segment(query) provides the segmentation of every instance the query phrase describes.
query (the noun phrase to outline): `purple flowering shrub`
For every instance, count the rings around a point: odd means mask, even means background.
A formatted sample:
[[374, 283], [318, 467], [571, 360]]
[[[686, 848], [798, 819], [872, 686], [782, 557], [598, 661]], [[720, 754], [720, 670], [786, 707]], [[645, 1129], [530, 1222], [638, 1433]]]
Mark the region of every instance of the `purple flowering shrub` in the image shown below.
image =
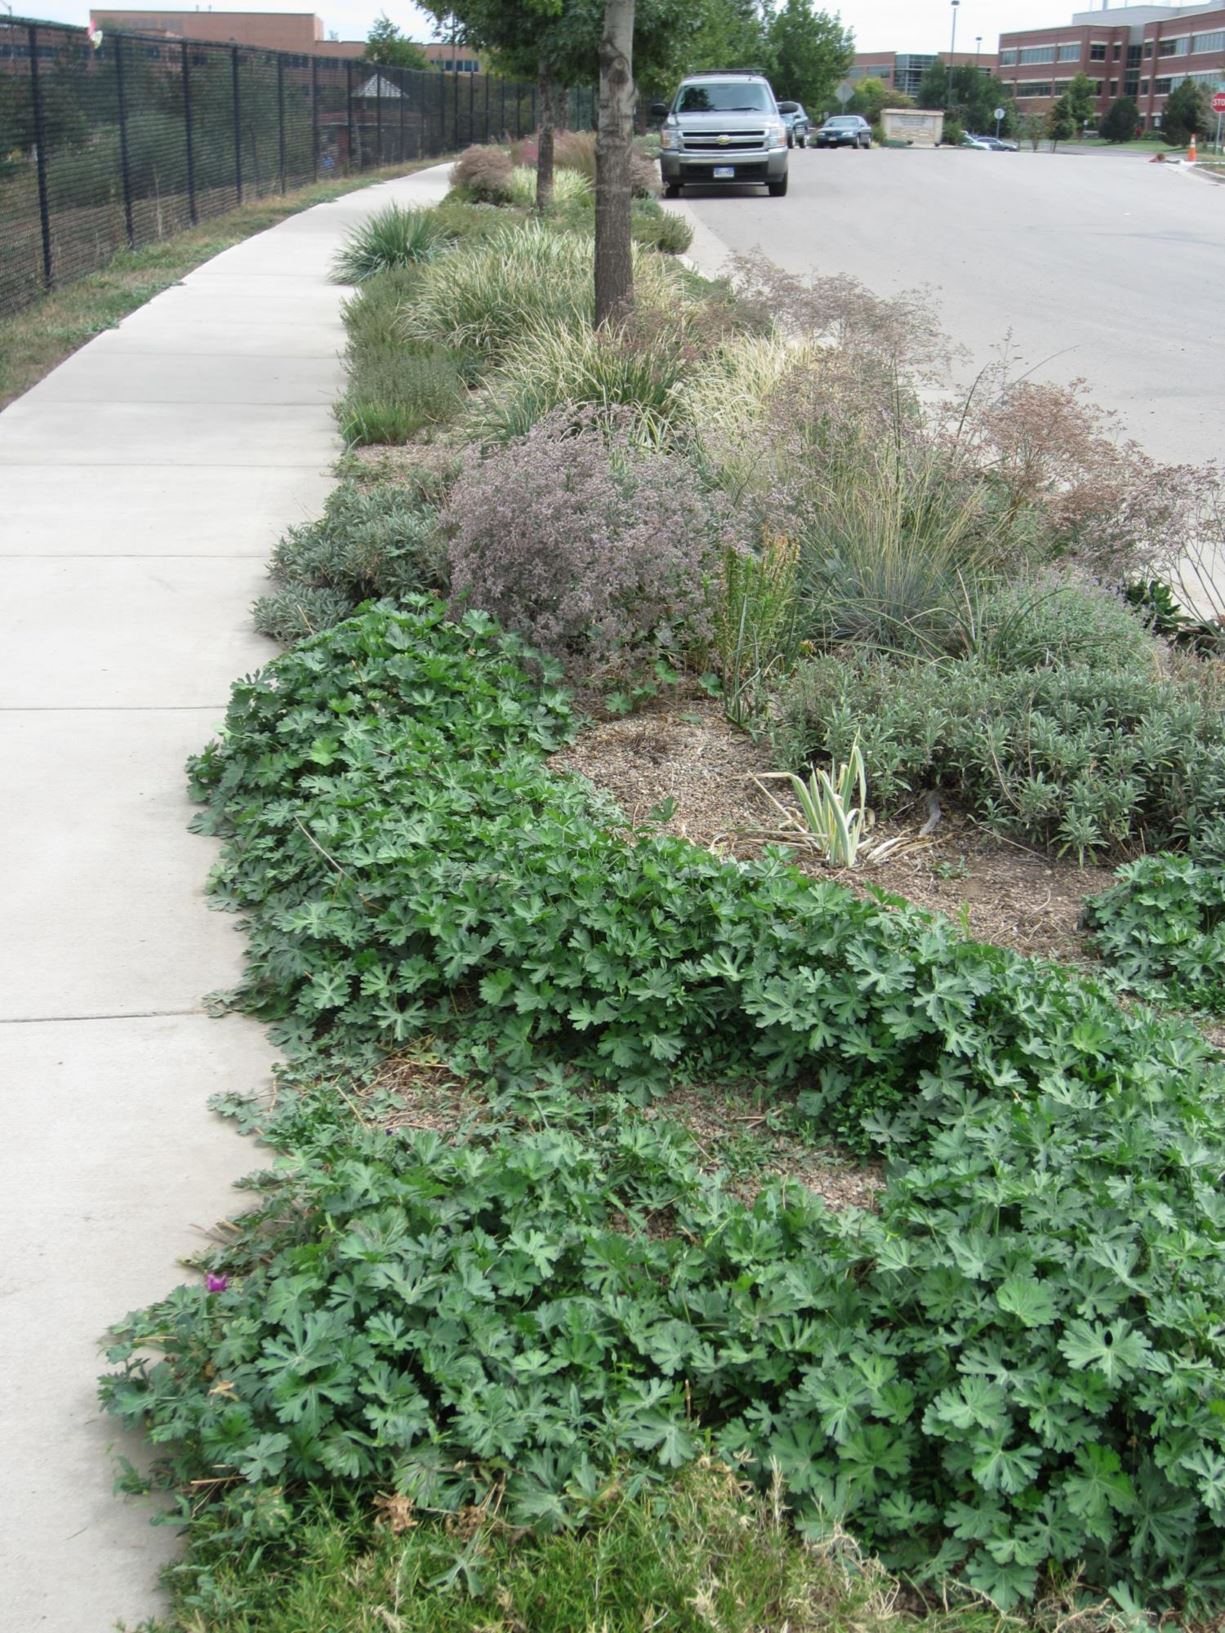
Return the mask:
[[575, 431], [575, 410], [566, 408], [545, 416], [528, 434], [470, 464], [453, 489], [441, 522], [448, 536], [452, 594], [458, 605], [480, 608], [567, 667], [572, 677], [590, 678], [627, 672], [662, 655], [680, 663], [699, 654], [711, 639], [710, 593], [725, 551], [737, 541], [725, 506], [705, 491], [695, 470], [683, 457], [635, 446], [625, 417], [587, 416]]

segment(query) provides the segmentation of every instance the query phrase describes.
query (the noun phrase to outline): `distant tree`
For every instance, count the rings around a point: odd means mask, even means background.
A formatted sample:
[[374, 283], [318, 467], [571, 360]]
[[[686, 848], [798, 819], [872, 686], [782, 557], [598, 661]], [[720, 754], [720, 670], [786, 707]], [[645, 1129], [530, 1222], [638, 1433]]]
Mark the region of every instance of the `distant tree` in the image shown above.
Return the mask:
[[1060, 101], [1064, 103], [1067, 115], [1072, 122], [1077, 133], [1089, 122], [1093, 119], [1096, 111], [1098, 95], [1094, 82], [1081, 71], [1074, 77]]
[[967, 129], [978, 132], [995, 129], [994, 111], [997, 106], [1005, 109], [1001, 129], [1009, 128], [1015, 116], [1012, 93], [1009, 87], [971, 64], [962, 64], [952, 70], [950, 107], [961, 117]]
[[769, 56], [765, 18], [756, 0], [706, 0], [699, 8], [698, 29], [689, 42], [685, 55], [685, 70], [691, 72], [729, 68], [764, 67]]
[[427, 70], [431, 68], [430, 61], [424, 52], [404, 35], [386, 14], [382, 13], [372, 26], [367, 39], [364, 55], [367, 60], [380, 64], [415, 70]]
[[1033, 151], [1037, 153], [1041, 141], [1046, 132], [1046, 124], [1044, 118], [1035, 112], [1031, 112], [1024, 115], [1020, 122], [1020, 131], [1023, 139], [1029, 142]]
[[1161, 133], [1166, 142], [1173, 146], [1184, 146], [1193, 134], [1204, 132], [1208, 129], [1211, 116], [1208, 95], [1204, 87], [1186, 78], [1167, 98], [1162, 115]]
[[1047, 112], [1044, 123], [1045, 133], [1050, 140], [1052, 151], [1057, 147], [1058, 142], [1071, 140], [1077, 133], [1079, 127], [1066, 96], [1061, 96]]
[[831, 101], [834, 88], [850, 69], [854, 59], [854, 40], [838, 18], [815, 8], [810, 0], [786, 0], [769, 18], [766, 37], [768, 70], [776, 96], [800, 101], [809, 109], [821, 108]]
[[[490, 51], [498, 69], [525, 78], [537, 79], [540, 117], [537, 145], [537, 210], [545, 211], [552, 201], [554, 130], [563, 109], [562, 89], [568, 85], [590, 85], [598, 78], [605, 17], [605, 0], [464, 0], [453, 0], [450, 6], [423, 0], [423, 8], [436, 18], [444, 35], [463, 44]], [[670, 79], [696, 25], [692, 0], [637, 0], [633, 58], [637, 73]]]
[[942, 109], [948, 106], [949, 85], [948, 70], [944, 61], [938, 57], [924, 72], [921, 78], [916, 99], [919, 107], [925, 109]]
[[995, 128], [994, 109], [998, 106], [1006, 109], [1002, 129], [1011, 129], [1017, 124], [1017, 118], [1011, 88], [970, 63], [955, 66], [950, 73], [943, 60], [937, 58], [923, 74], [916, 98], [920, 107], [955, 112], [967, 130], [977, 132]]
[[913, 99], [904, 93], [893, 90], [881, 79], [869, 76], [856, 83], [854, 94], [846, 106], [846, 112], [859, 114], [874, 125], [879, 122], [882, 111], [886, 108], [905, 108], [914, 106]]
[[1099, 126], [1099, 135], [1110, 143], [1124, 143], [1134, 139], [1139, 123], [1139, 114], [1136, 100], [1128, 95], [1115, 99]]

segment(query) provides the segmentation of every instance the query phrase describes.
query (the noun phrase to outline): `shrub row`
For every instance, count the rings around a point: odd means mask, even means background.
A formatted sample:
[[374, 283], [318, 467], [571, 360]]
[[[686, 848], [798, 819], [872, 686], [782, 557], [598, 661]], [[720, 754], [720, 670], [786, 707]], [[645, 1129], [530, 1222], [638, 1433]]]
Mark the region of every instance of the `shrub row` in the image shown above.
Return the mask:
[[940, 789], [996, 830], [1073, 855], [1128, 855], [1148, 846], [1185, 845], [1190, 836], [1225, 859], [1225, 720], [1219, 678], [1211, 668], [1188, 665], [1175, 680], [1144, 669], [1085, 663], [997, 671], [985, 657], [943, 661], [897, 660], [871, 653], [832, 654], [801, 664], [779, 694], [773, 730], [781, 762], [793, 765], [827, 754], [843, 761], [857, 737], [865, 757], [872, 803], [885, 814], [901, 811], [926, 789]]

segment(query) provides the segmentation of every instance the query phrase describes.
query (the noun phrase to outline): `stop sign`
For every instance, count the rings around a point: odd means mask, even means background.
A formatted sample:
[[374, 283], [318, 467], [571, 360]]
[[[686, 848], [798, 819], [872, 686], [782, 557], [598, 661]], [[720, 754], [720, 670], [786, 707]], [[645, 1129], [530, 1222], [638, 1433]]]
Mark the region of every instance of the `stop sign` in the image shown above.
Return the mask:
[[1212, 97], [1211, 106], [1213, 111], [1219, 114], [1225, 114], [1225, 91], [1219, 91]]

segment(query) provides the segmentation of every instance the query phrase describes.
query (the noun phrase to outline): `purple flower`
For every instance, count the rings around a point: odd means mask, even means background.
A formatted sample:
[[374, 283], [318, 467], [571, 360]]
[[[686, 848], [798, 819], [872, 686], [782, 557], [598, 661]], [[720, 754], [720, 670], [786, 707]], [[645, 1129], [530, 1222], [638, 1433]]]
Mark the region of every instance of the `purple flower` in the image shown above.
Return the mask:
[[224, 1292], [228, 1286], [228, 1276], [224, 1274], [207, 1273], [205, 1280], [206, 1290], [211, 1293], [217, 1293]]

